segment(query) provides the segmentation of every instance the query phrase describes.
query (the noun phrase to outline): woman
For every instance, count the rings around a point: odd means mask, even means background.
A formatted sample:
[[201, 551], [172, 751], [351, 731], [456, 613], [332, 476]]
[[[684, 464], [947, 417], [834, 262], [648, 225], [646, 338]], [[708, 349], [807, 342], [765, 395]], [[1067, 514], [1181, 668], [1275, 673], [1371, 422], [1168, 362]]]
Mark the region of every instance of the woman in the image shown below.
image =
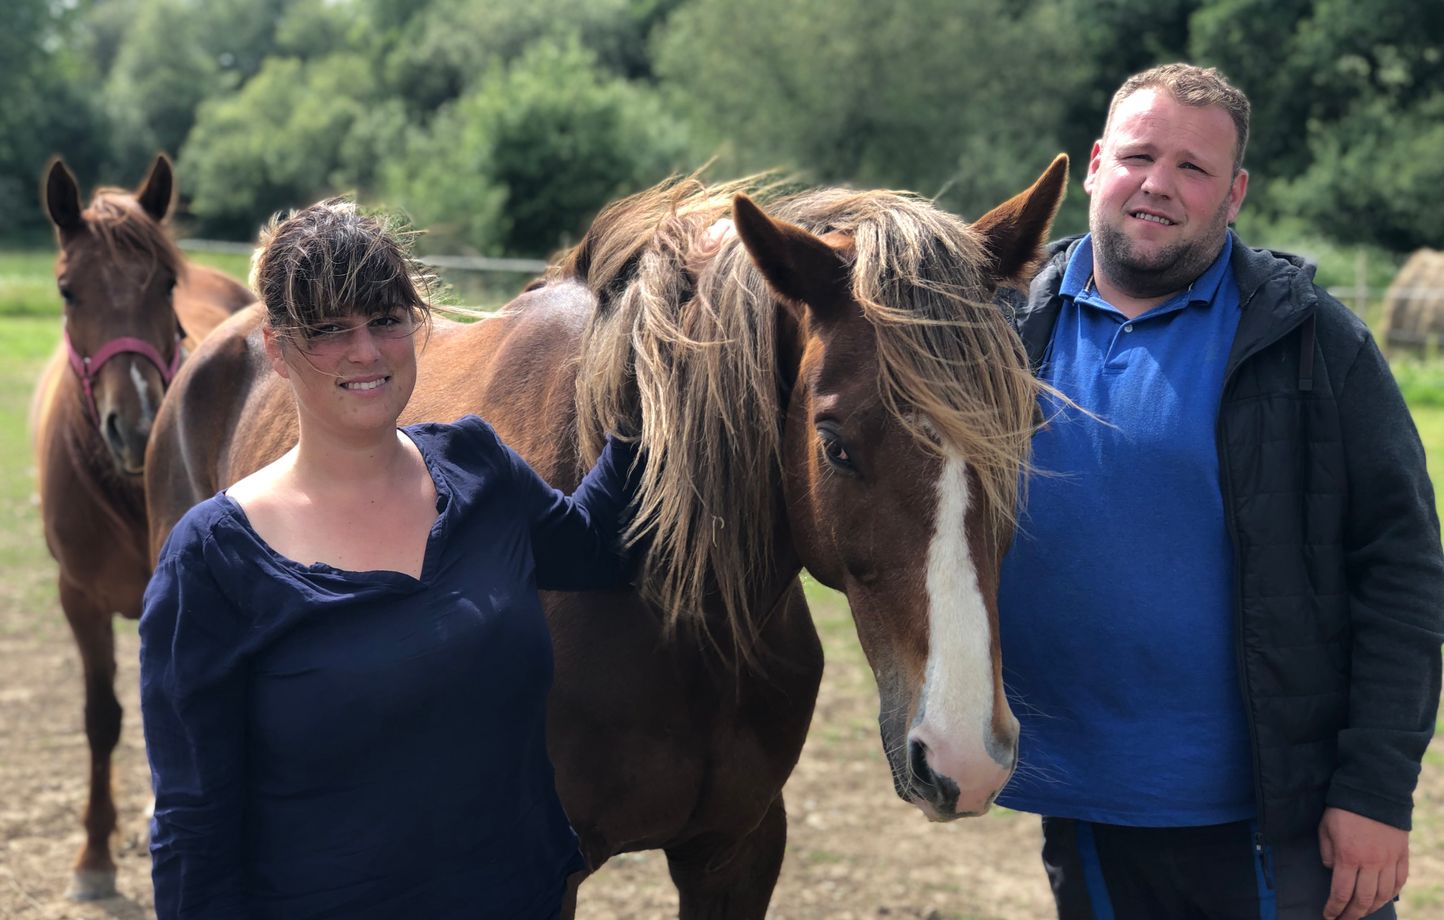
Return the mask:
[[299, 212], [264, 231], [251, 282], [265, 303], [264, 352], [294, 391], [300, 443], [283, 457], [187, 512], [162, 550], [140, 622], [142, 706], [157, 803], [151, 845], [159, 917], [555, 917], [562, 904], [567, 876], [583, 866], [574, 834], [560, 805], [545, 744], [545, 706], [552, 673], [551, 646], [536, 589], [581, 589], [625, 584], [627, 567], [618, 542], [632, 488], [631, 449], [613, 440], [571, 499], [551, 489], [479, 419], [396, 428], [416, 379], [415, 333], [428, 321], [425, 288], [396, 234], [337, 198]]

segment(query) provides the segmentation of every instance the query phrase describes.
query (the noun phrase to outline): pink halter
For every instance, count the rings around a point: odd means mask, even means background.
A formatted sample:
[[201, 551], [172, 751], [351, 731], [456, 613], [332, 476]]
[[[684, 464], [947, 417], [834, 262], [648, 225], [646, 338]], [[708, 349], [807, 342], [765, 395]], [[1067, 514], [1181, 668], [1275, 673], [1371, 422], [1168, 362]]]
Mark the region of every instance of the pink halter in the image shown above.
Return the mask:
[[159, 371], [164, 385], [168, 386], [178, 370], [182, 355], [182, 333], [178, 330], [176, 334], [173, 357], [167, 365], [158, 350], [148, 342], [134, 337], [121, 337], [108, 341], [92, 356], [82, 356], [76, 349], [66, 331], [64, 338], [70, 365], [82, 384], [87, 407], [94, 422], [98, 427], [101, 423], [93, 392], [94, 381], [102, 366], [111, 359], [121, 354], [130, 353], [138, 354], [147, 359]]

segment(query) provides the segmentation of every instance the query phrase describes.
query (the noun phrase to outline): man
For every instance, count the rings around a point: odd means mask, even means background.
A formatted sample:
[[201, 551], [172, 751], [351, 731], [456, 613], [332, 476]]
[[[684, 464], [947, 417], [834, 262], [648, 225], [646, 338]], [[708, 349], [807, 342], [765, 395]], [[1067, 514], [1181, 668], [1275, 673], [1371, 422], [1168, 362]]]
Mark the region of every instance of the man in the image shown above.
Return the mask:
[[1022, 727], [1021, 766], [999, 802], [1043, 815], [1044, 861], [1062, 918], [1393, 918], [1392, 902], [1406, 880], [1412, 794], [1437, 711], [1444, 622], [1444, 558], [1424, 454], [1404, 402], [1365, 326], [1321, 289], [1301, 261], [1247, 248], [1227, 229], [1245, 198], [1249, 101], [1217, 71], [1174, 63], [1134, 76], [1117, 92], [1089, 163], [1090, 234], [1056, 244], [1016, 320], [1039, 375], [1068, 399], [1049, 399], [1047, 424], [1037, 437], [1027, 509], [1005, 565], [1000, 598], [1004, 670]]

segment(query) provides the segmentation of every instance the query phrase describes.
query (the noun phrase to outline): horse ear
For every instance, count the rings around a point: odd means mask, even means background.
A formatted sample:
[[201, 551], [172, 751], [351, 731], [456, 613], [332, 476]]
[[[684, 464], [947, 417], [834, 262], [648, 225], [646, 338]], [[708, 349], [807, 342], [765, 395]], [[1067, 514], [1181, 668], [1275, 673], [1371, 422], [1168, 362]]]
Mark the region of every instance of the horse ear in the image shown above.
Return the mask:
[[172, 163], [164, 153], [158, 154], [147, 177], [136, 193], [136, 197], [143, 210], [158, 222], [162, 221], [170, 208], [174, 185]]
[[51, 220], [62, 233], [69, 233], [81, 226], [83, 220], [78, 184], [74, 176], [58, 156], [52, 160], [47, 172], [45, 191], [45, 203]]
[[733, 201], [734, 222], [737, 232], [754, 263], [772, 288], [786, 300], [806, 305], [816, 315], [823, 317], [850, 296], [850, 269], [844, 258], [824, 240], [801, 227], [770, 217], [745, 195], [738, 194]]
[[1067, 154], [1059, 154], [1045, 171], [1031, 187], [991, 210], [972, 224], [972, 229], [982, 235], [984, 244], [992, 260], [996, 280], [1001, 283], [1026, 281], [1031, 269], [1041, 260], [1052, 222], [1066, 192], [1069, 164]]

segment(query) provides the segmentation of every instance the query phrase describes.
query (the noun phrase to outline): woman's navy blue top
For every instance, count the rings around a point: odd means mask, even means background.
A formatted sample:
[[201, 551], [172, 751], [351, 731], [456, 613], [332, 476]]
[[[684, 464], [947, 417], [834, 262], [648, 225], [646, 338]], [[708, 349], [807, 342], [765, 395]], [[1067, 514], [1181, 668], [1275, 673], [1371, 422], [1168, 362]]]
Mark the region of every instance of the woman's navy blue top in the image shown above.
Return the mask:
[[[222, 493], [192, 508], [171, 532], [146, 595], [140, 627], [142, 712], [156, 799], [151, 843], [158, 917], [551, 918], [559, 912], [567, 875], [583, 866], [576, 837], [560, 804], [545, 743], [546, 704], [553, 671], [550, 638], [536, 591], [620, 587], [630, 574], [618, 540], [631, 495], [632, 449], [614, 440], [570, 499], [550, 487], [474, 415], [452, 425], [426, 424], [406, 429], [434, 478], [439, 516], [429, 535], [420, 579], [392, 571], [353, 572], [285, 559], [255, 534], [241, 508]], [[386, 521], [376, 520], [375, 539], [388, 539]]]

